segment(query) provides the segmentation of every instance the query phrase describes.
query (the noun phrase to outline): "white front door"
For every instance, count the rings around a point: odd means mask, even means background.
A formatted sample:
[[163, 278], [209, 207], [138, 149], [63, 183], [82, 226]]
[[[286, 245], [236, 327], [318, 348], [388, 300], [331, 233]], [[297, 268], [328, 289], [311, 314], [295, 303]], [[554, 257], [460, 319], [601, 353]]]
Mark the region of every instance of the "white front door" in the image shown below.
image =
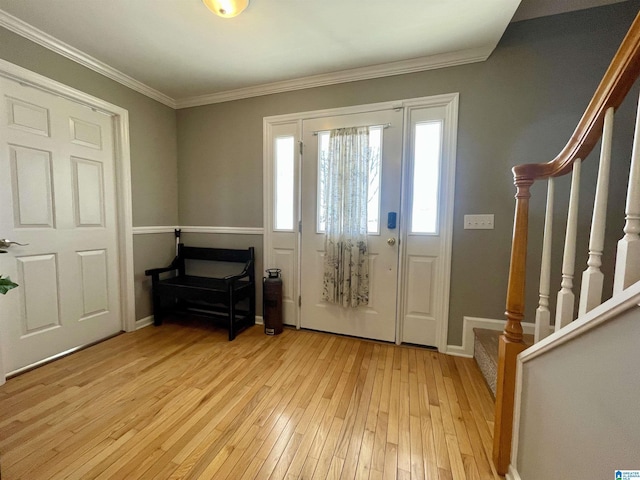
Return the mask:
[[400, 315], [400, 338], [403, 343], [436, 346], [441, 349], [446, 346], [446, 338], [448, 315], [450, 257], [453, 206], [455, 130], [451, 125], [454, 121], [451, 103], [426, 107], [422, 104], [406, 106], [406, 155], [403, 195], [403, 244], [402, 293]]
[[[387, 218], [390, 212], [400, 213], [400, 185], [402, 150], [402, 131], [403, 115], [401, 111], [387, 110], [373, 113], [345, 115], [303, 121], [303, 140], [305, 148], [303, 156], [302, 179], [301, 321], [300, 327], [386, 341], [396, 341], [396, 302], [398, 287], [398, 228], [388, 228]], [[374, 147], [379, 146], [382, 153], [380, 167], [370, 179], [368, 228], [369, 270], [369, 305], [356, 308], [345, 308], [322, 301], [324, 242], [323, 227], [317, 214], [320, 201], [318, 191], [318, 163], [319, 153], [328, 140], [328, 131], [332, 129], [371, 124], [370, 141]]]
[[21, 286], [0, 299], [0, 331], [5, 371], [9, 373], [68, 350], [104, 338], [121, 330], [118, 238], [113, 124], [112, 117], [68, 100], [3, 78], [0, 82], [0, 237], [28, 245], [13, 246], [0, 256], [0, 274], [9, 276]]
[[[267, 265], [282, 268], [285, 285], [289, 285], [283, 299], [287, 304], [285, 320], [299, 327], [387, 341], [432, 346], [444, 351], [447, 345], [447, 336], [455, 171], [458, 94], [444, 95], [265, 118], [265, 257]], [[327, 143], [330, 129], [370, 125], [370, 141], [382, 151], [379, 176], [370, 179], [371, 190], [380, 194], [369, 197], [370, 305], [355, 309], [338, 307], [322, 301], [324, 240], [323, 227], [317, 211], [322, 201], [318, 184], [319, 156]], [[304, 146], [299, 177], [296, 144], [300, 140]], [[396, 212], [396, 228], [388, 227], [389, 213]], [[298, 218], [302, 225], [301, 233], [296, 232]]]

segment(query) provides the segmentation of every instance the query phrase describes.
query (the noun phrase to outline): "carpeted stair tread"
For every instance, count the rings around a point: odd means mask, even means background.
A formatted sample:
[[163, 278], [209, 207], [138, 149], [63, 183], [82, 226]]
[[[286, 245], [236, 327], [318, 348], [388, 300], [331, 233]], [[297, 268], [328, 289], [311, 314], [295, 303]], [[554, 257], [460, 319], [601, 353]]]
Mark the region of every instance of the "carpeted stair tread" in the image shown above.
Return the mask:
[[[490, 390], [495, 398], [498, 358], [498, 338], [502, 332], [495, 330], [474, 328], [474, 357], [485, 379]], [[533, 335], [524, 334], [523, 339], [527, 347], [532, 345], [534, 340]]]

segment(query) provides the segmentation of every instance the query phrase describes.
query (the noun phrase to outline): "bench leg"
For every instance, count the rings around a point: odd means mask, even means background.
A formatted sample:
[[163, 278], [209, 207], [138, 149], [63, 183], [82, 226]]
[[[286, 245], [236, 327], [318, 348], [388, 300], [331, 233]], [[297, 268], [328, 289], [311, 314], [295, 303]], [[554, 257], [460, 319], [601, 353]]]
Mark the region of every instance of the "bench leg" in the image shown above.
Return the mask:
[[230, 290], [229, 295], [229, 307], [228, 311], [229, 317], [229, 341], [234, 340], [236, 335], [235, 328], [235, 298], [233, 290]]
[[249, 300], [249, 310], [250, 308], [249, 317], [249, 321], [248, 325], [255, 325], [256, 307], [256, 294], [255, 283], [253, 283], [251, 288]]
[[163, 311], [161, 301], [160, 295], [156, 291], [156, 289], [153, 289], [153, 295], [152, 293], [153, 303], [154, 325], [158, 326], [162, 324]]

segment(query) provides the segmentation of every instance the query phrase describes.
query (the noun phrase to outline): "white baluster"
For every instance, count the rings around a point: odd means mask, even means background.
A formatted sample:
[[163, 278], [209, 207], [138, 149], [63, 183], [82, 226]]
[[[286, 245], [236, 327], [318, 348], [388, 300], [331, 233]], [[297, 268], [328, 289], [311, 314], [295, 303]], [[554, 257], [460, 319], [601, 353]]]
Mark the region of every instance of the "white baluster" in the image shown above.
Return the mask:
[[539, 305], [536, 312], [534, 339], [536, 343], [548, 336], [550, 325], [550, 313], [549, 309], [550, 285], [551, 255], [554, 192], [554, 178], [550, 177], [548, 181], [547, 201], [545, 219], [540, 280], [539, 295]]
[[563, 256], [561, 288], [557, 296], [555, 327], [556, 331], [568, 324], [573, 320], [573, 316], [575, 301], [575, 297], [573, 291], [573, 282], [575, 266], [575, 259], [578, 213], [579, 192], [581, 159], [576, 159], [573, 165], [573, 171], [571, 185], [571, 189], [564, 250]]
[[613, 294], [620, 292], [634, 283], [640, 280], [640, 160], [640, 104], [639, 104], [636, 121], [628, 188], [625, 216], [624, 237], [618, 242]]
[[602, 293], [604, 281], [604, 275], [601, 271], [601, 260], [604, 247], [604, 237], [605, 233], [609, 178], [613, 130], [614, 108], [610, 107], [607, 111], [605, 116], [601, 146], [601, 153], [596, 190], [589, 245], [589, 257], [587, 263], [588, 267], [583, 273], [578, 316], [583, 315], [602, 303]]

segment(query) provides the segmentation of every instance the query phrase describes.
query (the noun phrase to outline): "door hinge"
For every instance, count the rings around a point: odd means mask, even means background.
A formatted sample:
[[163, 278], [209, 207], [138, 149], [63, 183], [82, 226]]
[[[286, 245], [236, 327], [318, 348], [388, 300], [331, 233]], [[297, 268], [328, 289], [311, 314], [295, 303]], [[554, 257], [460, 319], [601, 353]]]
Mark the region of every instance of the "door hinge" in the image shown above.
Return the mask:
[[302, 233], [302, 223], [301, 219], [298, 223], [298, 229], [299, 233]]
[[303, 153], [303, 145], [304, 145], [302, 141], [299, 141], [299, 152], [301, 156]]
[[298, 306], [301, 307], [301, 296], [299, 296], [298, 301]]

